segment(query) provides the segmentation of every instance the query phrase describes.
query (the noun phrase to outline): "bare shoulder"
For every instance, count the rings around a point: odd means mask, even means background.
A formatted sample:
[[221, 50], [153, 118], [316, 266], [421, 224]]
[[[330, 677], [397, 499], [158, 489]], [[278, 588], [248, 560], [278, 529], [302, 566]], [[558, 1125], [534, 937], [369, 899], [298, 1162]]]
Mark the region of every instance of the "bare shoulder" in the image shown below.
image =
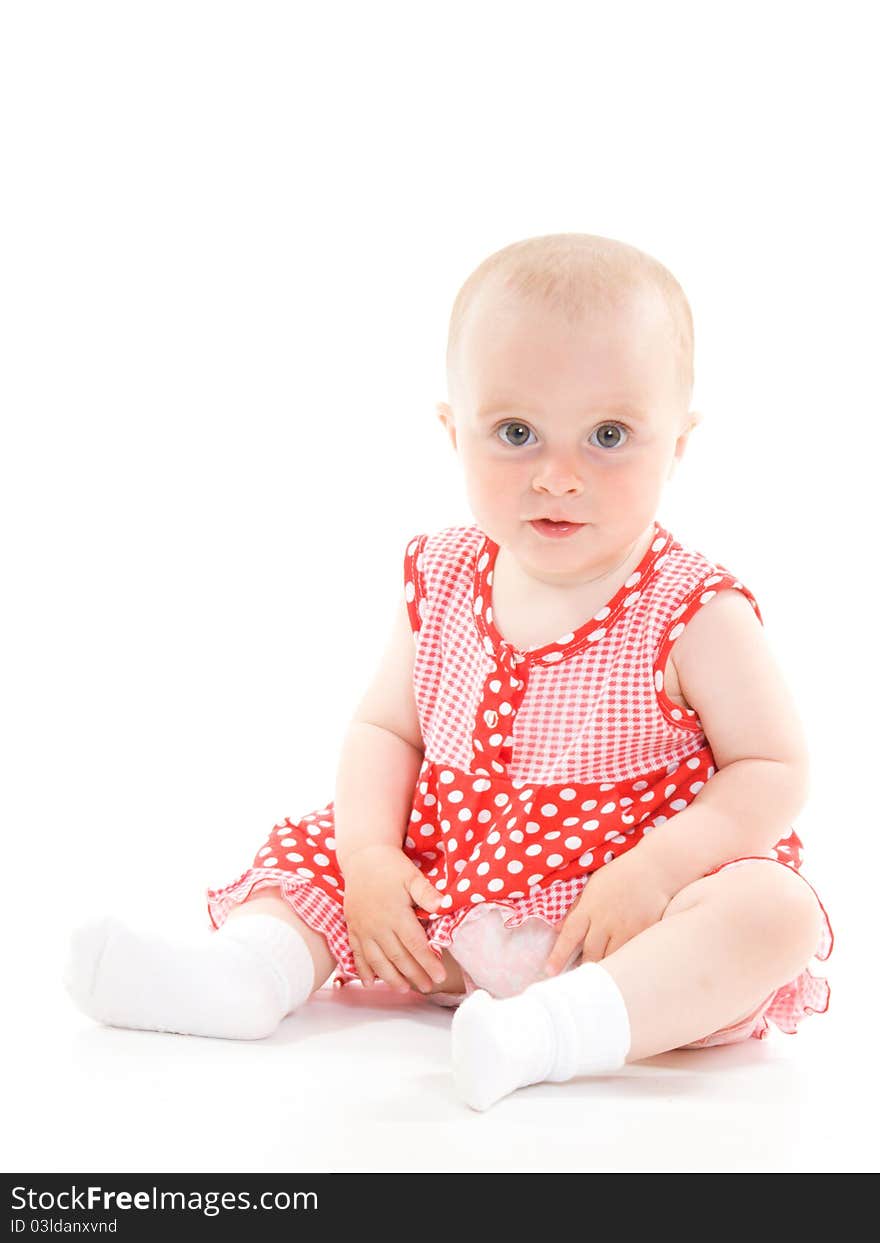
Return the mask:
[[394, 733], [423, 753], [424, 749], [417, 709], [413, 679], [416, 648], [405, 597], [401, 592], [387, 637], [385, 648], [376, 665], [369, 686], [355, 709], [352, 719], [380, 726]]
[[723, 590], [691, 618], [672, 649], [677, 678], [687, 701], [696, 711], [719, 766], [744, 758], [765, 758], [806, 764], [806, 744], [795, 705], [762, 625], [748, 599], [736, 589]]

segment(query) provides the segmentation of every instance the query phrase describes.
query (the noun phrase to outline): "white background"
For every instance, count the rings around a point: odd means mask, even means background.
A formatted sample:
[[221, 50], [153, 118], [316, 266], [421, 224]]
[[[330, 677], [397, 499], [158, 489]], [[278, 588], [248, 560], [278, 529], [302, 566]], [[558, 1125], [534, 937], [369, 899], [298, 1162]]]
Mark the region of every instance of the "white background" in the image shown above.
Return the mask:
[[[403, 549], [413, 534], [471, 520], [452, 449], [433, 412], [445, 397], [445, 334], [455, 292], [484, 256], [518, 238], [557, 231], [599, 232], [644, 248], [672, 269], [690, 298], [696, 325], [696, 407], [705, 415], [657, 516], [677, 537], [734, 571], [757, 595], [769, 637], [801, 711], [813, 753], [813, 795], [798, 822], [808, 876], [823, 898], [836, 932], [831, 1009], [781, 1044], [785, 1058], [814, 1041], [823, 1076], [873, 1050], [876, 842], [878, 287], [875, 70], [868, 3], [453, 3], [30, 3], [5, 3], [0, 17], [2, 454], [0, 462], [3, 574], [3, 935], [12, 1005], [6, 1066], [16, 1066], [14, 1169], [111, 1167], [98, 1138], [107, 1120], [88, 1111], [52, 1147], [37, 1125], [48, 1050], [99, 1034], [70, 1004], [59, 982], [70, 927], [104, 910], [190, 932], [208, 927], [203, 891], [237, 878], [276, 821], [323, 805], [333, 794], [337, 755], [348, 717], [371, 677], [401, 586]], [[856, 1093], [834, 1093], [849, 1143], [832, 1157], [818, 1133], [800, 1168], [864, 1168], [874, 1071]], [[123, 1120], [114, 1132], [120, 1168], [156, 1168]], [[84, 1072], [74, 1051], [64, 1081]], [[355, 1150], [338, 1167], [366, 1168]]]

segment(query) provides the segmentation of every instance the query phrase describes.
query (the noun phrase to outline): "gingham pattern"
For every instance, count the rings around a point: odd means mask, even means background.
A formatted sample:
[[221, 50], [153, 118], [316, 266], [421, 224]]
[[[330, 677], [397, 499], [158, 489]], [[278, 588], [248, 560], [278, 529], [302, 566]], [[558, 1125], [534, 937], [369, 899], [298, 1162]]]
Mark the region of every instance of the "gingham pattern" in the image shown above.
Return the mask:
[[[655, 522], [655, 537], [643, 560], [610, 601], [577, 630], [539, 648], [518, 653], [496, 630], [490, 600], [498, 547], [477, 527], [454, 527], [410, 541], [405, 559], [405, 587], [412, 629], [417, 638], [414, 685], [427, 758], [464, 770], [487, 759], [473, 749], [474, 721], [479, 729], [486, 711], [500, 713], [495, 733], [504, 732], [498, 757], [510, 778], [543, 784], [629, 781], [688, 758], [699, 749], [702, 734], [698, 718], [669, 699], [662, 683], [670, 648], [692, 615], [724, 587], [740, 590], [763, 621], [755, 598], [741, 582], [723, 568], [682, 545]], [[500, 679], [497, 696], [489, 688]]]
[[[437, 915], [415, 908], [435, 951], [452, 944], [456, 929], [477, 904], [489, 901], [510, 911], [505, 925], [513, 929], [532, 916], [557, 927], [595, 869], [636, 845], [643, 835], [688, 805], [715, 771], [712, 754], [695, 713], [678, 707], [664, 692], [663, 673], [671, 647], [691, 616], [721, 589], [740, 589], [761, 619], [754, 597], [731, 573], [680, 544], [656, 523], [654, 539], [641, 563], [607, 605], [574, 632], [526, 652], [517, 651], [496, 631], [491, 610], [492, 575], [498, 548], [476, 527], [453, 527], [409, 541], [404, 560], [405, 592], [417, 647], [413, 685], [426, 749], [404, 843], [405, 852], [445, 896]], [[357, 978], [342, 911], [344, 880], [335, 858], [333, 802], [321, 810], [276, 826], [246, 873], [231, 885], [207, 894], [214, 927], [257, 885], [276, 884], [309, 925], [325, 935], [339, 967], [335, 983]], [[804, 1013], [827, 1007], [828, 984], [806, 972], [771, 1001], [765, 1012], [791, 1031]], [[801, 843], [792, 828], [768, 856], [797, 870], [801, 861]], [[829, 954], [834, 936], [823, 909], [825, 924], [817, 958]], [[767, 1030], [762, 1018], [748, 1037]]]

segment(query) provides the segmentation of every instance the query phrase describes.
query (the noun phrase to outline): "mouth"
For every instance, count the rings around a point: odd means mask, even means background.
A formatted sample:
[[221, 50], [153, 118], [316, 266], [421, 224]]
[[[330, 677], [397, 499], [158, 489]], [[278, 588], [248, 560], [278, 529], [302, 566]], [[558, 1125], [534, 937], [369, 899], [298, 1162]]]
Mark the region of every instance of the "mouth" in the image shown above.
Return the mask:
[[587, 524], [564, 520], [556, 520], [545, 518], [530, 520], [530, 524], [534, 530], [544, 537], [559, 538], [575, 534]]

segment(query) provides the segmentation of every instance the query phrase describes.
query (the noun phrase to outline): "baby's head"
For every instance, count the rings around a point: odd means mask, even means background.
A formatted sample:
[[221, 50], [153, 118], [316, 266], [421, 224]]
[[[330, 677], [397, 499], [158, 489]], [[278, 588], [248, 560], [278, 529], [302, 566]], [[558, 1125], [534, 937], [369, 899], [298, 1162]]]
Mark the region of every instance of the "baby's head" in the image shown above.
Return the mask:
[[[689, 409], [693, 387], [693, 324], [688, 302], [676, 279], [655, 259], [623, 242], [591, 235], [570, 233], [529, 238], [493, 253], [467, 278], [452, 307], [447, 354], [448, 400], [437, 411], [461, 459], [469, 501], [478, 525], [498, 544], [510, 549], [519, 562], [549, 581], [569, 582], [631, 548], [654, 520], [665, 481], [670, 477], [700, 416]], [[584, 523], [578, 532], [563, 540], [537, 534], [529, 520], [543, 517]]]

